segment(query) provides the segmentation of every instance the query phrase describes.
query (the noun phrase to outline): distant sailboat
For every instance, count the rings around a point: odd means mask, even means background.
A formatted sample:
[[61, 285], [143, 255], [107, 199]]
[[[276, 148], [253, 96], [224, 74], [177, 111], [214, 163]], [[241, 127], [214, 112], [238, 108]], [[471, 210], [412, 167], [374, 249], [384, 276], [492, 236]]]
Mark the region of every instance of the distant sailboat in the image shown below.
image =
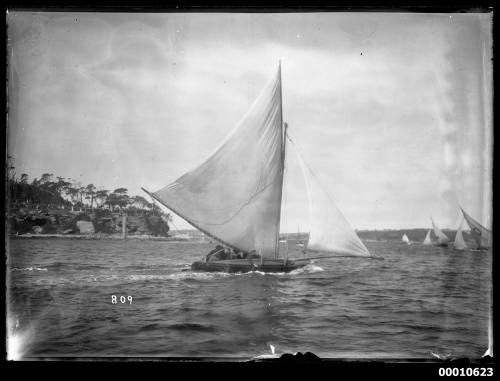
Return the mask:
[[300, 239], [300, 226], [298, 226], [297, 233], [297, 237], [298, 241], [296, 242], [296, 246], [299, 247], [303, 247], [305, 246], [304, 242]]
[[411, 243], [407, 235], [405, 233], [402, 237], [402, 241], [409, 245], [411, 244]]
[[[287, 134], [287, 124], [283, 123], [282, 106], [281, 64], [275, 76], [267, 85], [244, 117], [214, 153], [198, 167], [188, 172], [169, 185], [155, 192], [144, 191], [199, 230], [235, 251], [245, 253], [246, 259], [220, 259], [193, 262], [192, 268], [196, 270], [211, 271], [244, 272], [253, 270], [266, 271], [289, 271], [307, 265], [309, 258], [288, 259], [288, 250], [280, 259], [279, 242], [285, 237], [280, 237], [280, 216], [281, 212], [286, 141], [290, 139]], [[349, 224], [322, 188], [318, 188], [312, 178], [311, 187], [314, 196], [309, 199], [313, 217], [307, 251], [321, 252], [323, 257], [340, 256], [361, 256], [370, 257], [370, 253]]]
[[447, 247], [450, 240], [439, 228], [435, 223], [431, 217], [431, 220], [434, 232], [437, 238], [437, 245]]
[[484, 227], [475, 220], [469, 215], [461, 208], [460, 208], [463, 214], [465, 219], [471, 230], [471, 234], [475, 241], [477, 245], [477, 249], [482, 250], [486, 250], [492, 247], [492, 232]]
[[463, 237], [462, 232], [462, 223], [461, 223], [457, 231], [453, 245], [454, 249], [459, 250], [465, 250], [468, 248], [466, 243]]
[[432, 245], [431, 234], [431, 230], [428, 230], [427, 234], [423, 242], [423, 245]]

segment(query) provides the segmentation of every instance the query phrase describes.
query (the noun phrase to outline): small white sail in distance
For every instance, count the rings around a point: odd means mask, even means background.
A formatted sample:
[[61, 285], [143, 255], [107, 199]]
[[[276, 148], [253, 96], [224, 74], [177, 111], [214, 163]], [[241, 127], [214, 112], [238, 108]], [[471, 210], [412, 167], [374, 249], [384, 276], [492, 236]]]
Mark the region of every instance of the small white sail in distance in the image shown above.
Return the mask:
[[465, 250], [468, 248], [466, 243], [463, 237], [462, 232], [462, 226], [463, 222], [462, 222], [459, 227], [457, 231], [453, 245], [456, 250]]
[[423, 245], [432, 245], [431, 234], [431, 230], [429, 229], [425, 238], [423, 242]]
[[438, 241], [438, 244], [446, 244], [451, 240], [438, 228], [431, 216], [431, 220], [434, 232], [437, 237]]
[[256, 359], [271, 359], [280, 357], [275, 353], [275, 346], [271, 344], [270, 343], [270, 348], [271, 354], [264, 354], [253, 357]]
[[402, 240], [403, 242], [408, 244], [409, 246], [411, 243], [407, 235], [405, 234], [402, 236]]

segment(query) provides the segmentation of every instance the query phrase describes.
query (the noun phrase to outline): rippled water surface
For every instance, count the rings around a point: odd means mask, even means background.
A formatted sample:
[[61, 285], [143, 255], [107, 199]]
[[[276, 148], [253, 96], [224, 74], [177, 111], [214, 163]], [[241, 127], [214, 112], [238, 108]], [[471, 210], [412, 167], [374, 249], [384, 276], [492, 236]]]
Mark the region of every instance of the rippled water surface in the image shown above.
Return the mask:
[[[9, 242], [8, 273], [8, 321], [11, 333], [10, 350], [21, 356], [116, 356], [249, 357], [269, 353], [269, 344], [275, 345], [277, 353], [309, 351], [323, 357], [359, 357], [430, 358], [430, 352], [478, 358], [484, 353], [488, 345], [488, 317], [491, 287], [491, 252], [458, 251], [415, 244], [407, 246], [398, 242], [366, 242], [372, 254], [384, 257], [384, 261], [359, 258], [341, 258], [321, 260], [288, 274], [267, 274], [257, 273], [237, 274], [193, 272], [189, 268], [191, 263], [206, 254], [213, 246], [206, 243], [179, 243], [152, 241], [137, 241], [13, 239]], [[119, 301], [121, 295], [132, 297], [132, 303]], [[118, 296], [118, 303], [112, 304], [112, 295]]]

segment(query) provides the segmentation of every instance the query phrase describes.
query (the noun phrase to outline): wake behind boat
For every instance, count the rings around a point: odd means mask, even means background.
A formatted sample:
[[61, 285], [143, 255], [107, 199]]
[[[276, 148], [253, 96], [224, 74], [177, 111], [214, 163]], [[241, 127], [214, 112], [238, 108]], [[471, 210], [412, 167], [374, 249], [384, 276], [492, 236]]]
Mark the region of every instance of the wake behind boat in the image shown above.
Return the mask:
[[[248, 112], [215, 152], [203, 163], [160, 190], [151, 193], [142, 188], [146, 193], [199, 230], [220, 243], [229, 253], [193, 263], [191, 269], [205, 271], [247, 272], [253, 270], [267, 272], [286, 272], [305, 266], [309, 261], [305, 258], [288, 258], [288, 243], [280, 238], [280, 221], [281, 215], [286, 142], [293, 142], [287, 134], [287, 124], [283, 123], [282, 104], [281, 63], [276, 74], [263, 90]], [[297, 150], [299, 160], [307, 185], [310, 214], [312, 220], [307, 250], [327, 256], [359, 256], [370, 257], [370, 253], [320, 184], [311, 171], [307, 171]], [[284, 250], [280, 250], [280, 242], [284, 243]]]

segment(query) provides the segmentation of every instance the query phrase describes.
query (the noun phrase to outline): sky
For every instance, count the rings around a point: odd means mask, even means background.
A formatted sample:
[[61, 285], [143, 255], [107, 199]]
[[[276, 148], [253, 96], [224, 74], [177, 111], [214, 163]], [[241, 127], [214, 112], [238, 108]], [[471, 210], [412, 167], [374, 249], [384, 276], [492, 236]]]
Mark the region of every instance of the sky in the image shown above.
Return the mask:
[[[205, 160], [239, 121], [282, 61], [283, 115], [292, 138], [306, 162], [314, 169], [354, 229], [429, 228], [431, 215], [439, 227], [456, 229], [461, 221], [459, 205], [486, 226], [491, 227], [492, 149], [492, 60], [491, 14], [341, 13], [169, 13], [165, 14], [17, 12], [8, 12], [8, 151], [15, 159], [16, 174], [27, 173], [31, 179], [47, 172], [110, 190], [125, 186], [131, 195], [146, 195], [139, 189], [158, 190]], [[307, 211], [305, 190], [291, 155], [284, 190], [287, 231], [305, 230]], [[173, 228], [189, 228], [187, 223], [175, 216]]]

